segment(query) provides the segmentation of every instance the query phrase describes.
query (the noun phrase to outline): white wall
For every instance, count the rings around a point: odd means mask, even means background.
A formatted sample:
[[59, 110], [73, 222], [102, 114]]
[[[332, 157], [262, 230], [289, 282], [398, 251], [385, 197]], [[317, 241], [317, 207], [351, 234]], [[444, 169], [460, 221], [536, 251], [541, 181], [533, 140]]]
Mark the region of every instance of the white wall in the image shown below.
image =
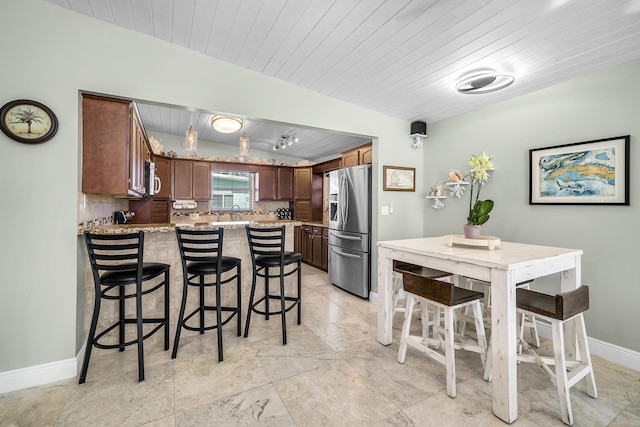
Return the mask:
[[[482, 193], [483, 197], [492, 198], [496, 203], [489, 222], [485, 224], [483, 234], [499, 236], [502, 240], [583, 249], [582, 273], [583, 283], [590, 285], [590, 308], [586, 315], [588, 336], [640, 352], [640, 334], [634, 320], [640, 295], [637, 275], [639, 228], [635, 225], [640, 217], [640, 184], [637, 169], [640, 159], [640, 151], [636, 146], [640, 132], [640, 87], [636, 83], [640, 70], [639, 60], [586, 77], [577, 79], [499, 104], [432, 124], [425, 148], [425, 188], [429, 189], [437, 181], [446, 180], [450, 168], [464, 170], [469, 155], [485, 151], [494, 156], [495, 171]], [[529, 205], [529, 149], [612, 137], [631, 134], [630, 165], [630, 206], [585, 206]], [[468, 197], [462, 200], [448, 198], [444, 209], [437, 211], [427, 208], [424, 214], [424, 235], [461, 234], [468, 207]], [[557, 292], [557, 280], [543, 282], [543, 291]]]
[[374, 206], [391, 201], [404, 207], [403, 212], [381, 219], [374, 215], [373, 239], [422, 235], [422, 195], [422, 178], [420, 174], [417, 192], [409, 194], [382, 194], [378, 177], [383, 163], [421, 168], [422, 160], [409, 147], [407, 122], [346, 103], [209, 58], [203, 55], [72, 12], [40, 0], [5, 0], [0, 3], [0, 51], [3, 55], [0, 79], [3, 83], [0, 103], [23, 98], [38, 100], [56, 112], [60, 125], [57, 135], [50, 142], [34, 146], [19, 144], [0, 134], [0, 193], [3, 197], [0, 221], [2, 240], [0, 247], [0, 269], [2, 276], [0, 287], [0, 373], [75, 358], [76, 344], [77, 231], [76, 203], [79, 186], [80, 115], [78, 91], [82, 90], [248, 116], [357, 134], [374, 136]]

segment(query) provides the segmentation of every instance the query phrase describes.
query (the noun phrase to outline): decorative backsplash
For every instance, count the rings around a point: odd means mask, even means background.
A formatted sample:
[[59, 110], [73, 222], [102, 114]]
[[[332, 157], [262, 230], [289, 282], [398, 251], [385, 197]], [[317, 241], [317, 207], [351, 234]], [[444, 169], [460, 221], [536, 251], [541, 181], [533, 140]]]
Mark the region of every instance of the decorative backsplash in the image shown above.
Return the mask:
[[[86, 194], [79, 192], [77, 202], [77, 215], [78, 227], [82, 228], [114, 224], [114, 220], [113, 215], [115, 211], [129, 211], [129, 199], [116, 198], [112, 196], [105, 196]], [[250, 213], [243, 213], [243, 215], [254, 215], [256, 220], [261, 219], [277, 218], [276, 213], [278, 209], [290, 207], [288, 202], [274, 201], [263, 201], [259, 202], [254, 202], [254, 211]], [[171, 209], [171, 217], [182, 216], [188, 216], [195, 213], [200, 215], [215, 214], [217, 212], [211, 212], [209, 202], [198, 202], [197, 207], [193, 209], [177, 210]]]
[[79, 191], [77, 203], [77, 215], [78, 227], [81, 228], [103, 225], [113, 224], [113, 211], [128, 210], [129, 203], [127, 199], [120, 199], [109, 196], [103, 196], [80, 193]]

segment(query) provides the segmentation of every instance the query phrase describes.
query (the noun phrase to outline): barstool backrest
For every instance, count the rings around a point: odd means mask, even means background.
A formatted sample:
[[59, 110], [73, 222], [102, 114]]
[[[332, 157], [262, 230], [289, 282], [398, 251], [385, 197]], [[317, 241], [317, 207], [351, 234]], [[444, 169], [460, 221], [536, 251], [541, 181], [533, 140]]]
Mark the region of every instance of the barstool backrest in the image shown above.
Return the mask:
[[138, 281], [141, 282], [143, 262], [144, 232], [140, 231], [136, 233], [116, 234], [96, 234], [85, 231], [84, 235], [94, 279], [98, 284], [100, 281], [100, 271], [128, 271], [137, 270]]
[[284, 260], [285, 252], [285, 226], [266, 228], [256, 228], [245, 225], [252, 261], [255, 266], [255, 256], [279, 256]]
[[222, 228], [207, 230], [195, 230], [176, 227], [175, 229], [183, 267], [183, 271], [187, 271], [186, 268], [188, 262], [217, 262], [218, 266], [217, 271], [221, 271], [223, 241], [224, 229]]

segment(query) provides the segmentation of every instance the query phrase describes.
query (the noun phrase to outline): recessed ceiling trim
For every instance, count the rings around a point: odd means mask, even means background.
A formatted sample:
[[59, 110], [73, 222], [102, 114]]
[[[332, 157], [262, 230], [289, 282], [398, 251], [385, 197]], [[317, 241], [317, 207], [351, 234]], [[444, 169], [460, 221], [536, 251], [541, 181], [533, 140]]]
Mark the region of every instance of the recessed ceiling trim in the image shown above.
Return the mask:
[[493, 92], [503, 89], [510, 85], [515, 81], [515, 76], [493, 72], [483, 72], [466, 78], [460, 81], [456, 86], [457, 91], [462, 94], [481, 94]]

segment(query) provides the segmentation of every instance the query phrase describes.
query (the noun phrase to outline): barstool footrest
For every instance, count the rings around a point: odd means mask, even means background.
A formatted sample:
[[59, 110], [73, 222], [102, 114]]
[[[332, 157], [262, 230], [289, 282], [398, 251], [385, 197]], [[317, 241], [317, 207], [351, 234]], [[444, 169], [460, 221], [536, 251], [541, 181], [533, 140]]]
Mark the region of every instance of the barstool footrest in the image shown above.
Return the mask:
[[[275, 311], [262, 311], [256, 308], [257, 305], [264, 302], [268, 299], [272, 299], [280, 301], [282, 297], [279, 295], [269, 295], [261, 298], [252, 305], [251, 310], [256, 313], [262, 315], [278, 315], [282, 314], [282, 310]], [[291, 310], [295, 307], [300, 303], [300, 298], [284, 296], [284, 301], [294, 302], [287, 307], [286, 307], [284, 311], [285, 313]]]
[[[198, 308], [188, 315], [184, 317], [182, 324], [182, 328], [193, 331], [199, 331], [203, 330], [206, 331], [216, 329], [223, 326], [235, 317], [236, 314], [239, 314], [239, 309], [235, 307], [220, 307], [221, 311], [226, 313], [231, 312], [231, 314], [223, 321], [218, 326], [218, 324], [210, 326], [200, 327], [196, 327], [187, 325], [187, 321], [202, 310], [201, 308]], [[202, 308], [207, 311], [211, 311], [215, 312], [218, 308], [214, 306], [206, 306]]]

